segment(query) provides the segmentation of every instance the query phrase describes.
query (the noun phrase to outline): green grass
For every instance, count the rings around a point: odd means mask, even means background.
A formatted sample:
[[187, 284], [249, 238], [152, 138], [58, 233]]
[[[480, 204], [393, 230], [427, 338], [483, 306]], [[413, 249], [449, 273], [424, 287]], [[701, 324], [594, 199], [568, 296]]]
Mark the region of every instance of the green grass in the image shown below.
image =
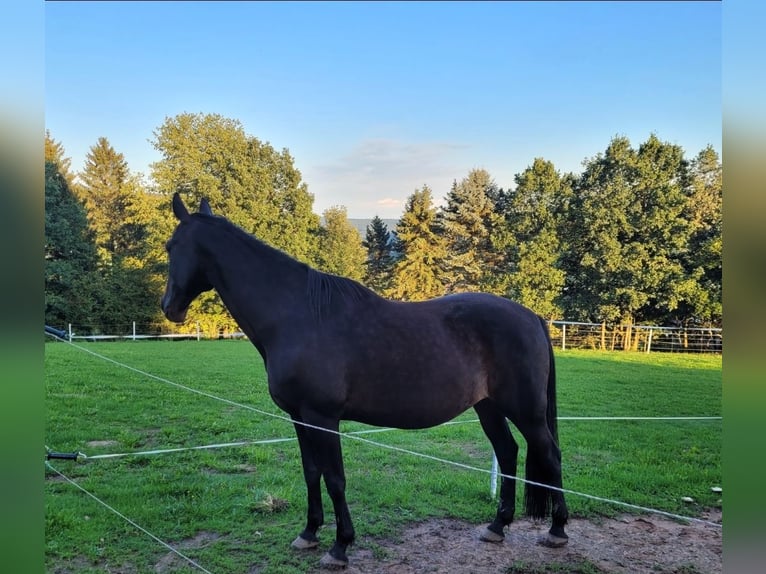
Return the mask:
[[[297, 442], [287, 442], [149, 456], [94, 460], [79, 463], [52, 461], [53, 466], [126, 516], [215, 573], [304, 572], [315, 569], [318, 553], [294, 553], [288, 545], [305, 524], [305, 494]], [[88, 456], [294, 436], [290, 423], [183, 390], [110, 363], [69, 345], [48, 343], [45, 352], [47, 412], [46, 444], [55, 451], [84, 451]], [[721, 484], [721, 421], [561, 421], [559, 425], [565, 488], [690, 516], [719, 504], [720, 497], [709, 490]], [[721, 357], [568, 351], [557, 353], [559, 416], [721, 416]], [[407, 524], [431, 517], [453, 517], [481, 524], [494, 515], [488, 476], [344, 438], [348, 499], [357, 534], [357, 547], [375, 549], [375, 538], [395, 539]], [[169, 550], [46, 469], [46, 558], [48, 572], [151, 572]], [[247, 341], [82, 343], [85, 348], [154, 375], [281, 416], [268, 395], [262, 361]], [[393, 431], [364, 438], [488, 469], [492, 451], [478, 424], [469, 423], [420, 431]], [[567, 498], [572, 516], [600, 517], [626, 512], [623, 508], [571, 495]], [[321, 533], [323, 550], [334, 538], [332, 507], [325, 496], [326, 526]], [[172, 572], [198, 572], [176, 558]], [[343, 423], [344, 432], [368, 428], [357, 423]], [[522, 449], [519, 469], [523, 469], [524, 442], [516, 432]], [[696, 500], [691, 505], [680, 501], [686, 495]], [[459, 419], [476, 419], [471, 410]]]

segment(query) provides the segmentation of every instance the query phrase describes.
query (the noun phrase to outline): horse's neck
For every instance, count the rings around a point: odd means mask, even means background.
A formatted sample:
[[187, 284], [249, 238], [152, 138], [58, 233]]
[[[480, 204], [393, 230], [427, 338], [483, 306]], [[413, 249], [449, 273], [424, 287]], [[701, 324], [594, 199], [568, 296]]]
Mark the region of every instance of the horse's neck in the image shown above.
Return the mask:
[[229, 231], [224, 239], [208, 244], [206, 251], [212, 255], [209, 279], [238, 325], [253, 342], [265, 345], [270, 337], [274, 336], [281, 326], [290, 324], [290, 315], [307, 306], [306, 295], [307, 269], [286, 255], [263, 244], [245, 240], [234, 235]]

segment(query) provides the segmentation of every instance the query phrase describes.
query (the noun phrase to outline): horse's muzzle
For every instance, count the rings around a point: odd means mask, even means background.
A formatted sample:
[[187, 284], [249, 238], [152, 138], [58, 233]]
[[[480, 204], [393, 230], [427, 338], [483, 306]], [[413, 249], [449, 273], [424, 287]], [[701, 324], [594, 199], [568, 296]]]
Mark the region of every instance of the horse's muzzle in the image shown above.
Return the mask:
[[171, 303], [169, 295], [166, 292], [161, 301], [161, 309], [168, 320], [178, 323], [183, 323], [186, 318], [188, 307], [184, 307], [183, 309], [179, 309]]

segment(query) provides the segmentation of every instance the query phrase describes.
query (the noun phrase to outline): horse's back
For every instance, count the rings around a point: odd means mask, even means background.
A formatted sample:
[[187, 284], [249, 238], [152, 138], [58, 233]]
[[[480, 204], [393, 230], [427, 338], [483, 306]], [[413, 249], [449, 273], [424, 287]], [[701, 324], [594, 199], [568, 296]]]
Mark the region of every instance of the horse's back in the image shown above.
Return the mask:
[[327, 374], [325, 379], [342, 380], [337, 390], [343, 395], [344, 416], [372, 424], [415, 428], [437, 424], [450, 419], [496, 392], [498, 386], [508, 387], [507, 393], [529, 377], [538, 362], [547, 359], [546, 339], [538, 317], [526, 308], [506, 299], [487, 294], [468, 293], [451, 295], [422, 302], [403, 303], [380, 299], [357, 309], [347, 317], [328, 318], [314, 363]]
[[547, 340], [540, 318], [529, 309], [509, 299], [486, 293], [461, 293], [430, 300], [422, 304], [433, 308], [433, 314], [442, 322], [444, 326], [458, 334], [462, 339], [473, 338], [479, 340], [487, 349], [503, 353], [532, 352], [543, 349], [547, 350]]

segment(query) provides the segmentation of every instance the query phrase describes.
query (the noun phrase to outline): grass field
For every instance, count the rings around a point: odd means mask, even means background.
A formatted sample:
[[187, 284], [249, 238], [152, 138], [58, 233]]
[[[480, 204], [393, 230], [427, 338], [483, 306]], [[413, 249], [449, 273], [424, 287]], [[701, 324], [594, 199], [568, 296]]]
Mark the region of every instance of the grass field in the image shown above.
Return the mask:
[[[89, 456], [288, 437], [294, 434], [290, 423], [178, 388], [81, 350], [86, 349], [164, 379], [282, 416], [268, 396], [262, 360], [247, 341], [144, 342], [80, 344], [48, 343], [45, 350], [47, 446], [56, 451], [81, 451]], [[141, 526], [215, 573], [303, 573], [314, 568], [319, 555], [292, 552], [288, 545], [305, 524], [305, 490], [296, 441], [155, 455], [51, 462], [53, 467]], [[722, 421], [559, 421], [565, 488], [693, 517], [708, 507], [720, 506], [720, 496], [710, 489], [721, 484]], [[721, 357], [568, 351], [557, 353], [559, 416], [669, 416], [721, 416]], [[494, 515], [487, 474], [461, 469], [344, 438], [348, 500], [357, 533], [357, 547], [376, 549], [376, 538], [395, 538], [406, 524], [432, 517], [455, 517], [481, 525]], [[154, 572], [169, 550], [46, 468], [46, 561], [48, 573]], [[371, 440], [483, 468], [490, 468], [491, 450], [471, 410], [458, 417], [466, 423], [419, 431], [392, 431], [364, 436]], [[570, 495], [567, 499], [572, 516], [609, 516], [626, 512], [625, 508]], [[329, 548], [334, 535], [331, 505], [325, 497], [327, 527], [321, 531], [322, 548]], [[198, 572], [193, 566], [176, 564], [165, 572]], [[347, 422], [342, 431], [365, 430], [366, 426]]]

